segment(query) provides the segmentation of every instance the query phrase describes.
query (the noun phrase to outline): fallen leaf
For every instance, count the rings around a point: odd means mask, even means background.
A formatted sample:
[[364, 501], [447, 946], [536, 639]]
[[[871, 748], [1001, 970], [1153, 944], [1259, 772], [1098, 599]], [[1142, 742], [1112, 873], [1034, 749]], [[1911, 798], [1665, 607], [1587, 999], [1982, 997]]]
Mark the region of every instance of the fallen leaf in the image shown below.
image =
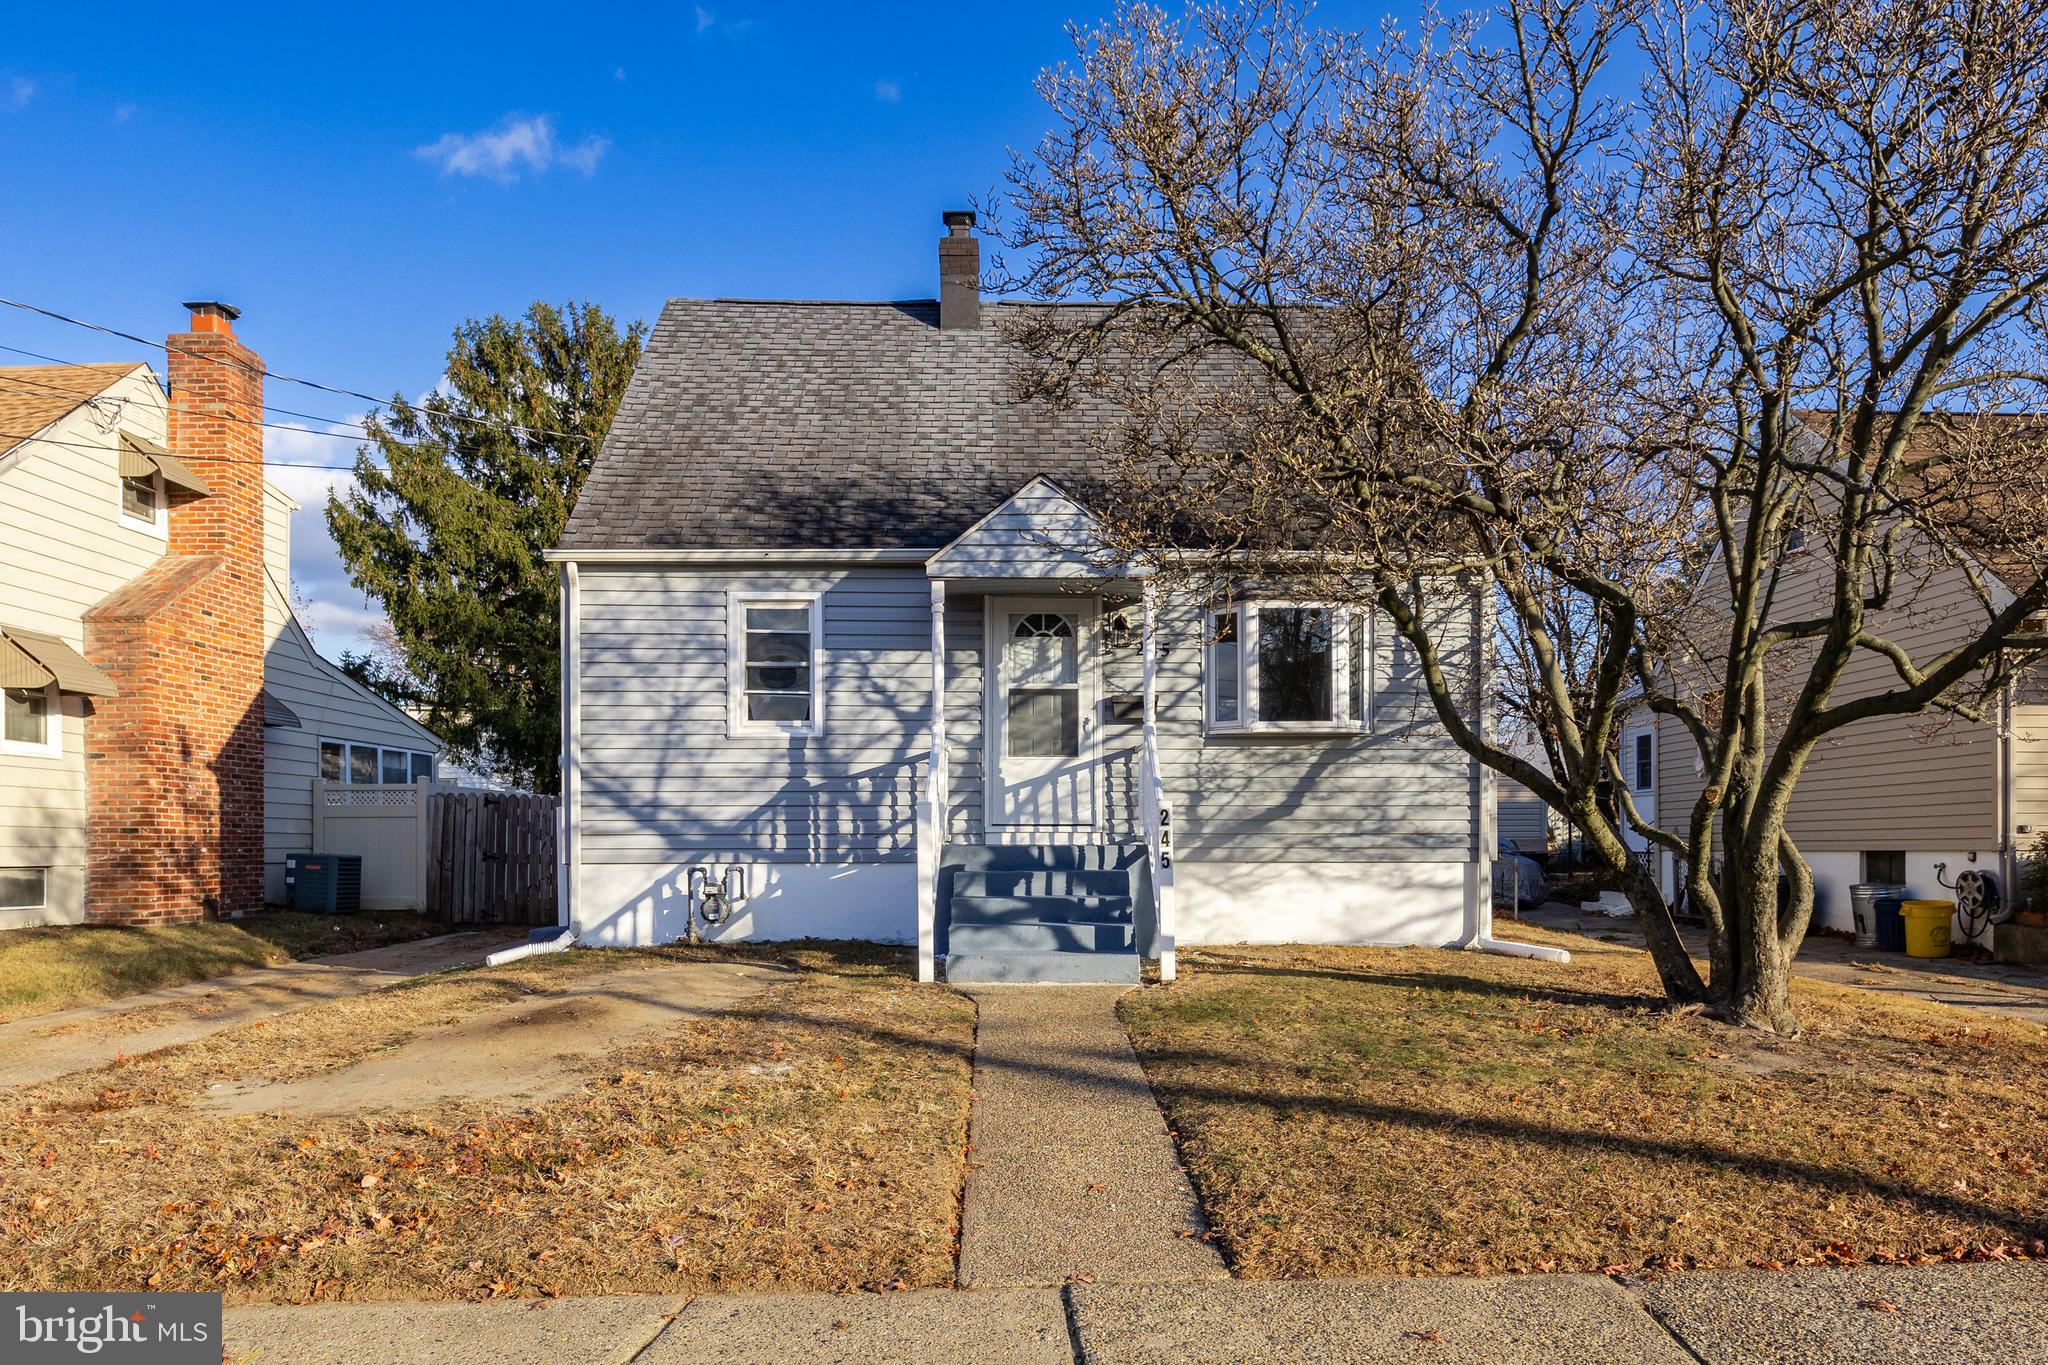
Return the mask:
[[1406, 1338], [1420, 1341], [1433, 1342], [1439, 1342], [1443, 1340], [1442, 1333], [1432, 1329], [1406, 1331], [1402, 1334]]
[[1888, 1299], [1880, 1298], [1860, 1301], [1858, 1306], [1868, 1311], [1888, 1313], [1895, 1313], [1903, 1311], [1900, 1305]]

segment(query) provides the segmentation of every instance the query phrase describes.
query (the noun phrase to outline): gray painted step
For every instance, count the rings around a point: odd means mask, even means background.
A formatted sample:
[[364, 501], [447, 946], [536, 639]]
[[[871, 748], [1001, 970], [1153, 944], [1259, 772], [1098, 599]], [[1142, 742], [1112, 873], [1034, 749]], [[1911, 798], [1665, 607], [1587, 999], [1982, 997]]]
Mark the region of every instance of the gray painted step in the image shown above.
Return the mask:
[[946, 959], [946, 979], [953, 983], [1077, 983], [1136, 984], [1140, 979], [1140, 959], [1133, 953], [1012, 952], [950, 953]]
[[1147, 856], [1144, 844], [1082, 845], [1015, 845], [950, 843], [942, 849], [940, 865], [968, 872], [995, 870], [1046, 869], [1118, 869], [1144, 865]]
[[1001, 869], [982, 871], [956, 871], [952, 880], [952, 892], [955, 897], [1009, 896], [1076, 896], [1097, 895], [1128, 896], [1132, 890], [1131, 872], [1126, 869]]
[[951, 922], [955, 925], [1021, 922], [1130, 923], [1133, 913], [1133, 899], [1129, 896], [1024, 896], [1002, 895], [985, 896], [956, 894], [951, 903]]
[[1025, 922], [991, 923], [954, 922], [950, 929], [949, 955], [1009, 952], [1035, 952], [1089, 954], [1135, 954], [1134, 929], [1129, 923]]

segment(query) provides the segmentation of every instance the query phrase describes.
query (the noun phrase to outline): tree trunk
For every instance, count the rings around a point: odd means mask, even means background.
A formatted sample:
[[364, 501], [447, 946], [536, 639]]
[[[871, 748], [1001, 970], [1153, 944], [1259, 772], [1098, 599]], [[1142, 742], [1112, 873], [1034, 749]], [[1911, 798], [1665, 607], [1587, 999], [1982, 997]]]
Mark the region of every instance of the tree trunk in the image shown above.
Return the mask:
[[[1792, 904], [1781, 904], [1779, 881], [1782, 859], [1789, 846], [1782, 833], [1782, 817], [1760, 816], [1731, 843], [1727, 859], [1722, 898], [1729, 943], [1725, 963], [1717, 960], [1710, 988], [1713, 1014], [1732, 1023], [1792, 1036], [1799, 1031], [1789, 997], [1790, 963], [1802, 938], [1810, 911], [1811, 881], [1805, 875], [1794, 879]], [[1797, 903], [1803, 889], [1806, 904]]]

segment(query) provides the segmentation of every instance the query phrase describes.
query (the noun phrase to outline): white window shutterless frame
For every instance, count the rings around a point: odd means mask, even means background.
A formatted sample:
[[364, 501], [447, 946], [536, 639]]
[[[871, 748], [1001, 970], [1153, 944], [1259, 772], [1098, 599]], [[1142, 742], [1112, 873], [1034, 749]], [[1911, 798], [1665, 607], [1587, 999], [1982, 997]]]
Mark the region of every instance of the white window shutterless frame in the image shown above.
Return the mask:
[[732, 737], [759, 735], [815, 736], [823, 733], [821, 670], [822, 654], [822, 604], [820, 593], [732, 593], [728, 596], [728, 731]]
[[1248, 602], [1205, 613], [1204, 664], [1207, 729], [1214, 734], [1348, 734], [1364, 732], [1371, 701], [1372, 618], [1364, 608], [1317, 602], [1274, 599]]
[[1089, 830], [1097, 826], [1097, 604], [1092, 599], [989, 597], [985, 599], [985, 730], [986, 818], [990, 830]]

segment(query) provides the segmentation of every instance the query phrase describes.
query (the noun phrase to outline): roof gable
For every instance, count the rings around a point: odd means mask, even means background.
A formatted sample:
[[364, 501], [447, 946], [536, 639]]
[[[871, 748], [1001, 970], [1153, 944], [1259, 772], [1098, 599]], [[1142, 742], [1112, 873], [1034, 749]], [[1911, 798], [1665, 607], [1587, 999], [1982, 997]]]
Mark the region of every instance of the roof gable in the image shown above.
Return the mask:
[[1037, 476], [981, 518], [927, 562], [928, 575], [935, 578], [988, 578], [1077, 579], [1099, 576], [1104, 550], [1098, 519], [1045, 476]]

